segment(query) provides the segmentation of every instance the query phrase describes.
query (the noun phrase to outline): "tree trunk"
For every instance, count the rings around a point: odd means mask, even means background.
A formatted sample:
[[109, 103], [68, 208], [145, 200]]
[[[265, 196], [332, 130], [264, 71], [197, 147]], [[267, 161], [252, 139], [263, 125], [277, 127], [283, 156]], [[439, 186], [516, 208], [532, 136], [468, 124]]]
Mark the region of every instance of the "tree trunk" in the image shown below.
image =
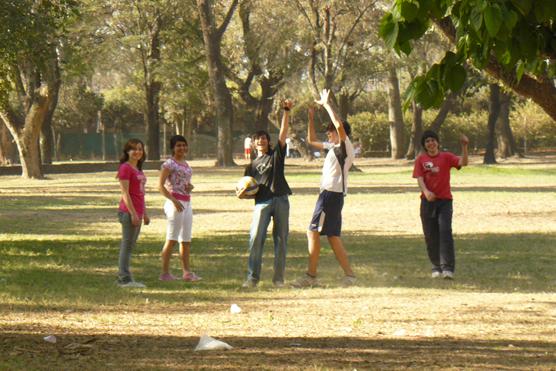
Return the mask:
[[147, 137], [146, 144], [146, 152], [149, 159], [154, 160], [160, 160], [160, 131], [159, 108], [159, 95], [161, 88], [161, 84], [155, 81], [145, 84], [145, 117]]
[[255, 117], [255, 130], [269, 130], [269, 114], [271, 113], [275, 95], [277, 91], [275, 81], [267, 78], [263, 77], [260, 82], [261, 92], [261, 98], [257, 101], [257, 105]]
[[149, 46], [150, 52], [143, 54], [144, 81], [145, 99], [145, 118], [147, 139], [146, 142], [146, 152], [149, 159], [156, 160], [160, 160], [160, 130], [159, 107], [160, 92], [163, 84], [158, 80], [154, 71], [161, 58], [160, 53], [160, 35], [161, 21], [158, 17], [149, 35]]
[[6, 125], [0, 121], [0, 166], [5, 165], [10, 165], [16, 163], [16, 155], [17, 149], [10, 133]]
[[[52, 164], [52, 161], [54, 149], [54, 142], [52, 134], [52, 115], [48, 115], [41, 129], [40, 140], [40, 147], [41, 159], [43, 164]], [[54, 112], [53, 110], [51, 111], [48, 112]]]
[[452, 92], [445, 98], [434, 120], [431, 124], [429, 129], [437, 133], [440, 131], [441, 126], [446, 119], [447, 115], [452, 109], [455, 103], [456, 94]]
[[412, 105], [413, 120], [412, 124], [410, 141], [406, 155], [406, 159], [411, 160], [416, 158], [422, 150], [420, 142], [423, 130], [422, 119], [423, 111], [420, 105], [419, 105], [413, 100]]
[[20, 104], [23, 108], [22, 112], [15, 112], [7, 102], [0, 106], [0, 117], [8, 128], [17, 145], [22, 169], [22, 177], [39, 179], [43, 178], [41, 166], [39, 142], [42, 127], [47, 119], [51, 117], [56, 106], [59, 89], [61, 84], [57, 53], [52, 46], [49, 56], [44, 58], [40, 64], [35, 64], [29, 60], [22, 61], [23, 69], [16, 65], [11, 66], [17, 79], [16, 86], [20, 100]]
[[501, 90], [500, 95], [500, 113], [496, 124], [497, 130], [498, 156], [502, 158], [507, 158], [517, 154], [516, 147], [510, 124], [511, 95]]
[[396, 67], [392, 67], [389, 71], [389, 85], [388, 87], [389, 103], [388, 109], [390, 129], [391, 159], [399, 159], [403, 158], [403, 134], [404, 126], [401, 101]]
[[16, 142], [22, 168], [22, 177], [27, 178], [42, 179], [43, 177], [40, 158], [39, 139], [42, 124], [43, 124], [48, 108], [48, 99], [45, 95], [45, 89], [39, 89], [44, 92], [38, 94], [26, 115], [24, 124], [19, 123], [15, 115], [11, 115], [5, 108], [0, 115], [4, 122], [9, 129]]
[[238, 0], [233, 0], [223, 23], [218, 29], [215, 24], [212, 1], [208, 0], [197, 0], [197, 4], [199, 12], [205, 48], [208, 70], [209, 82], [216, 112], [217, 136], [217, 157], [216, 166], [223, 167], [235, 165], [233, 160], [232, 137], [231, 129], [233, 124], [233, 108], [231, 95], [226, 83], [224, 67], [222, 63], [221, 48], [221, 42], [222, 36], [238, 4]]
[[488, 85], [490, 86], [489, 108], [488, 125], [488, 133], [487, 144], [483, 162], [485, 164], [496, 164], [495, 151], [495, 132], [496, 122], [500, 112], [500, 98], [499, 94], [500, 88], [496, 83]]

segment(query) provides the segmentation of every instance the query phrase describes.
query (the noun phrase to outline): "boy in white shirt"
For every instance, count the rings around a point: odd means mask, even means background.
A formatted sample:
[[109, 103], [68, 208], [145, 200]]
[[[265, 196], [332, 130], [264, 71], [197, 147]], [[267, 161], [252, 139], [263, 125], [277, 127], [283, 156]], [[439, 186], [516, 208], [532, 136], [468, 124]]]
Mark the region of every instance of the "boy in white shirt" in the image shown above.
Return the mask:
[[347, 182], [348, 172], [353, 162], [354, 156], [353, 146], [349, 139], [350, 128], [348, 124], [342, 121], [328, 102], [329, 90], [325, 89], [321, 93], [320, 100], [315, 102], [324, 107], [328, 112], [332, 122], [327, 129], [328, 142], [317, 141], [314, 126], [314, 112], [312, 107], [309, 111], [308, 144], [317, 149], [324, 149], [328, 150], [323, 166], [319, 196], [307, 234], [308, 240], [309, 260], [307, 273], [293, 284], [294, 287], [311, 287], [319, 285], [317, 278], [317, 269], [321, 246], [320, 241], [320, 235], [326, 235], [333, 251], [345, 275], [341, 283], [345, 286], [351, 286], [357, 281], [350, 266], [348, 256], [341, 239], [342, 210], [345, 196], [347, 192]]

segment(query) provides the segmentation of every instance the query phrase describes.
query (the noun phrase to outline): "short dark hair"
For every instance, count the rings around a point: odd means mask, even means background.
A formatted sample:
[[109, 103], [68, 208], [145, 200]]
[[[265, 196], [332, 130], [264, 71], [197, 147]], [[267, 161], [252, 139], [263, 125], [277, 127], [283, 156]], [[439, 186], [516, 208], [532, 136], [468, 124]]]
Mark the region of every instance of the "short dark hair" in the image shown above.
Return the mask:
[[173, 150], [175, 146], [178, 142], [184, 142], [187, 146], [188, 144], [188, 143], [185, 137], [181, 135], [175, 135], [170, 138], [170, 148]]
[[269, 133], [265, 130], [259, 130], [255, 132], [252, 137], [253, 140], [257, 139], [261, 137], [266, 136], [267, 140], [270, 142], [270, 137]]
[[439, 141], [439, 136], [434, 131], [430, 130], [426, 130], [423, 134], [421, 138], [421, 144], [424, 149], [425, 147], [425, 142], [427, 138], [434, 138], [438, 143]]
[[[345, 133], [349, 137], [351, 133], [351, 128], [350, 124], [346, 121], [342, 121]], [[333, 123], [329, 123], [326, 130], [327, 132], [334, 131], [338, 131]]]

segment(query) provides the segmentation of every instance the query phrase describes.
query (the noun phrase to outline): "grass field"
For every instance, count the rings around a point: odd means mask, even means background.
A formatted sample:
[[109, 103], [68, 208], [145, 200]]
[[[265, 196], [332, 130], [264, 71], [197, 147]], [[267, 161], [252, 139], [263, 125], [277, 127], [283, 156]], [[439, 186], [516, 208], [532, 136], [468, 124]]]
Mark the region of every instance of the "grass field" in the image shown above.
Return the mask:
[[[0, 177], [0, 369], [97, 369], [312, 369], [556, 369], [556, 158], [516, 160], [499, 166], [472, 165], [452, 175], [457, 266], [455, 281], [431, 280], [418, 214], [419, 198], [410, 163], [385, 160], [361, 160], [356, 163], [363, 172], [350, 174], [350, 193], [345, 203], [343, 237], [359, 281], [358, 287], [340, 288], [341, 271], [325, 242], [319, 269], [324, 288], [299, 290], [272, 287], [272, 245], [268, 238], [260, 288], [253, 291], [238, 290], [246, 274], [248, 228], [251, 220], [252, 201], [235, 199], [232, 187], [242, 173], [241, 168], [214, 170], [208, 161], [193, 161], [195, 191], [193, 201], [194, 214], [193, 269], [205, 279], [198, 284], [158, 281], [165, 224], [161, 206], [164, 200], [156, 191], [157, 171], [148, 171], [147, 203], [153, 223], [144, 227], [131, 263], [134, 276], [148, 286], [141, 290], [121, 289], [115, 285], [120, 232], [115, 213], [120, 191], [113, 171], [90, 174], [56, 174], [43, 181], [23, 180], [18, 177]], [[287, 276], [290, 282], [305, 272], [307, 258], [305, 232], [317, 195], [321, 163], [309, 164], [293, 159], [285, 169], [292, 191]], [[230, 343], [235, 348], [227, 351], [193, 352], [202, 333]], [[229, 313], [233, 302], [243, 309], [238, 315]], [[54, 345], [43, 340], [49, 334], [59, 339]], [[178, 274], [178, 258], [174, 256], [171, 268]]]

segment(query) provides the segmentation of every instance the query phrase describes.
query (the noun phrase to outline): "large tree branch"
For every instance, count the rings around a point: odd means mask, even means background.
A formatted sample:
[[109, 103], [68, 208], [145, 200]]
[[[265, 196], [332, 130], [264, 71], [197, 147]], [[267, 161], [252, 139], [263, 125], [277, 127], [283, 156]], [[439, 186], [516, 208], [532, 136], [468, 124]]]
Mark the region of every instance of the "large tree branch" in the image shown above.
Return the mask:
[[[530, 98], [534, 101], [541, 107], [556, 121], [556, 88], [551, 80], [547, 79], [539, 80], [525, 73], [519, 81], [518, 80], [515, 71], [508, 71], [493, 57], [491, 57], [485, 68], [486, 72], [500, 81], [520, 95], [526, 97]], [[434, 21], [437, 26], [452, 44], [456, 45], [456, 30], [450, 18], [446, 17], [442, 19]]]
[[215, 35], [215, 37], [219, 40], [221, 39], [229, 24], [231, 20], [236, 8], [238, 4], [238, 0], [233, 0], [224, 18], [222, 23], [217, 29]]

